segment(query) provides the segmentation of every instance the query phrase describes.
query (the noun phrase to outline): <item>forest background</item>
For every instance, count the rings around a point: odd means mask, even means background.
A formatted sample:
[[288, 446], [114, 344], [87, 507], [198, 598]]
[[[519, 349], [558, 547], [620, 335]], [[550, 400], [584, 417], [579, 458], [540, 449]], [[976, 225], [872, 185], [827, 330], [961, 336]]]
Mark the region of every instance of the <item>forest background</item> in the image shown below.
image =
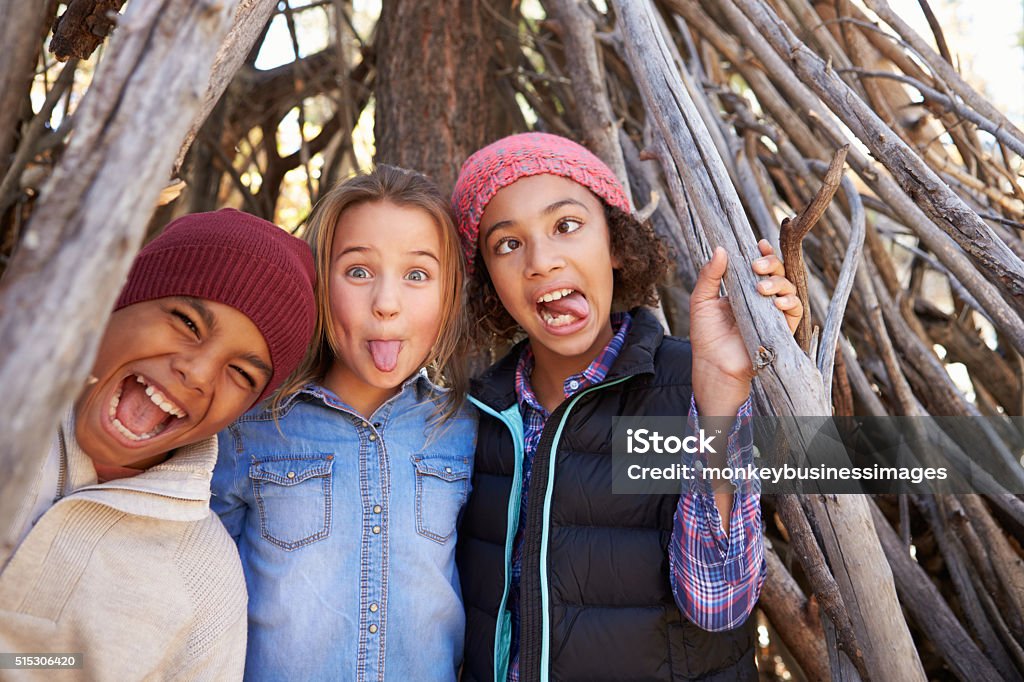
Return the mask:
[[[534, 128], [566, 135], [591, 146], [629, 187], [635, 207], [675, 250], [674, 270], [661, 289], [666, 325], [686, 336], [688, 292], [709, 248], [722, 244], [734, 258], [748, 259], [759, 236], [779, 245], [810, 313], [794, 343], [773, 311], [737, 294], [733, 305], [759, 375], [755, 391], [762, 414], [987, 417], [986, 444], [1002, 456], [1003, 468], [984, 496], [772, 496], [763, 500], [770, 572], [757, 615], [762, 679], [1024, 679], [1024, 503], [1021, 485], [1024, 327], [1024, 6], [1017, 1], [835, 0], [442, 0], [426, 3], [409, 0], [74, 0], [68, 3], [0, 1], [0, 31], [6, 51], [0, 75], [0, 287], [0, 382], [11, 396], [2, 423], [0, 515], [86, 373], [117, 288], [141, 242], [178, 214], [235, 205], [299, 233], [319, 194], [372, 162], [396, 163], [426, 172], [448, 190], [468, 153], [505, 134]], [[741, 271], [726, 279], [729, 291], [750, 289]]]

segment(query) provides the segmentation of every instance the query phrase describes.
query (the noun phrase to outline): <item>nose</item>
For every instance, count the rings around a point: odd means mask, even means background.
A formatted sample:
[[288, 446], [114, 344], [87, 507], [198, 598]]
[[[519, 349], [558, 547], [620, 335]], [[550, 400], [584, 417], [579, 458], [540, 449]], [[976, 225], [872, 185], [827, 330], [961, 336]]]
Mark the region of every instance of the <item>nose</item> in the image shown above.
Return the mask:
[[204, 395], [212, 394], [212, 388], [219, 370], [219, 363], [212, 353], [197, 352], [192, 354], [178, 354], [171, 360], [171, 369], [187, 389], [196, 391]]
[[526, 271], [527, 277], [542, 277], [562, 269], [566, 266], [566, 261], [559, 247], [544, 241], [533, 243], [527, 246]]
[[386, 278], [381, 277], [374, 290], [374, 294], [372, 303], [374, 316], [378, 319], [383, 320], [393, 319], [398, 316], [401, 310], [399, 288], [399, 284], [390, 277]]

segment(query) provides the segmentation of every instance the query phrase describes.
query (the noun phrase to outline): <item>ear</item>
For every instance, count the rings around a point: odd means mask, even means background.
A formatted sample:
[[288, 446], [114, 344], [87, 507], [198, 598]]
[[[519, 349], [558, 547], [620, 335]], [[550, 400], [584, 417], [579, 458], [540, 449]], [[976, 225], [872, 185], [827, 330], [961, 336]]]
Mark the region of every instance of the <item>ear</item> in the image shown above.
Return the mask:
[[611, 262], [613, 270], [620, 270], [622, 267], [622, 262], [617, 253], [613, 250], [611, 253]]
[[609, 242], [608, 246], [610, 255], [610, 260], [613, 270], [620, 270], [622, 267], [622, 261], [616, 248], [611, 239], [610, 232], [609, 230]]

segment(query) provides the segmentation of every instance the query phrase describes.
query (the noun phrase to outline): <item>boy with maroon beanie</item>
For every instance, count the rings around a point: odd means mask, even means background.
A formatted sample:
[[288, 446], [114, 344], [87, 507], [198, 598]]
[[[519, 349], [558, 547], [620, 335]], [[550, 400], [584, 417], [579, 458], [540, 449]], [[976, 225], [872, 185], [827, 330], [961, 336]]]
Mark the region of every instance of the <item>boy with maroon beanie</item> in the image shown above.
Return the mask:
[[[63, 419], [44, 462], [15, 520], [20, 545], [0, 576], [0, 651], [19, 653], [76, 653], [83, 677], [119, 679], [183, 678], [240, 679], [244, 663], [247, 594], [235, 545], [209, 507], [211, 473], [217, 457], [216, 433], [275, 390], [298, 365], [311, 339], [315, 320], [313, 259], [306, 244], [265, 220], [231, 209], [180, 217], [140, 251], [103, 335], [88, 384]], [[14, 673], [31, 679], [33, 670]]]

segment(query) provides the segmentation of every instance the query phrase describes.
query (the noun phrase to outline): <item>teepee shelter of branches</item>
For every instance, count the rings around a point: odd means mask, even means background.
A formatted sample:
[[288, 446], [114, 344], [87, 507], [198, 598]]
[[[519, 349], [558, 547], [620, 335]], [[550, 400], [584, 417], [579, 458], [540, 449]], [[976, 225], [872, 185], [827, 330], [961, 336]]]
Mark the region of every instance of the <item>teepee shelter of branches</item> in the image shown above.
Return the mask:
[[[675, 252], [673, 271], [661, 287], [663, 311], [674, 334], [687, 335], [688, 291], [713, 246], [725, 246], [733, 264], [754, 258], [757, 238], [778, 246], [809, 313], [794, 340], [770, 304], [753, 295], [751, 272], [731, 266], [725, 285], [758, 374], [755, 390], [759, 411], [772, 415], [985, 416], [991, 450], [1003, 453], [1004, 468], [985, 496], [764, 496], [769, 575], [758, 607], [762, 633], [759, 663], [763, 679], [924, 680], [1024, 680], [1024, 499], [1006, 491], [1022, 489], [1024, 304], [1024, 133], [969, 84], [926, 0], [919, 0], [933, 35], [920, 36], [882, 0], [582, 0], [384, 1], [378, 18], [353, 0], [72, 0], [66, 3], [0, 1], [0, 27], [7, 53], [0, 80], [0, 313], [0, 381], [11, 397], [3, 414], [1, 519], [7, 519], [54, 426], [87, 375], [100, 331], [132, 257], [147, 234], [177, 214], [231, 204], [298, 229], [318, 195], [364, 163], [369, 125], [376, 141], [374, 160], [417, 167], [449, 189], [465, 156], [498, 136], [531, 128], [567, 135], [587, 144], [619, 175], [637, 208]], [[292, 61], [258, 69], [259, 55], [284, 42]], [[1, 537], [3, 563], [13, 540]]]

